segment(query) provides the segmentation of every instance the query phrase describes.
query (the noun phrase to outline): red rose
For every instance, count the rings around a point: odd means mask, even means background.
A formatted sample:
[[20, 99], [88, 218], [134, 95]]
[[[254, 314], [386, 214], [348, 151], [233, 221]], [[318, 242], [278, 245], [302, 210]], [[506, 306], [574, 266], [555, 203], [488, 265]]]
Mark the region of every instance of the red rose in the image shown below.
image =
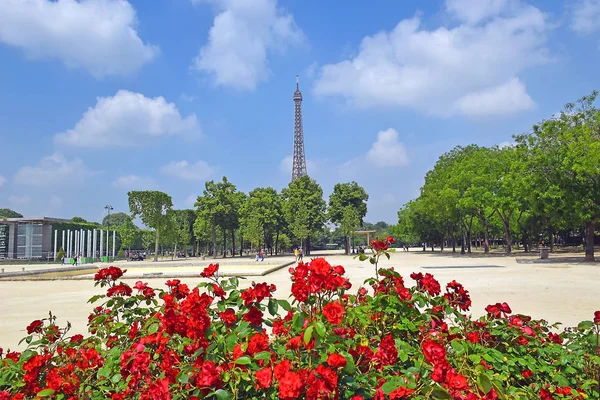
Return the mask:
[[127, 284], [121, 283], [121, 284], [113, 286], [107, 290], [107, 295], [108, 297], [117, 296], [130, 296], [132, 293], [132, 289]]
[[224, 323], [229, 326], [233, 325], [237, 320], [237, 318], [233, 309], [229, 308], [224, 311], [226, 312], [221, 312], [220, 311], [219, 316]]
[[302, 381], [297, 373], [289, 371], [280, 379], [279, 386], [279, 395], [281, 399], [289, 400], [293, 399], [297, 399], [302, 393], [304, 386]]
[[337, 325], [341, 324], [343, 314], [344, 314], [344, 307], [337, 302], [331, 302], [323, 307], [323, 314], [330, 324]]
[[27, 327], [27, 332], [28, 334], [37, 333], [41, 333], [43, 325], [43, 322], [40, 320], [35, 320], [28, 326]]
[[524, 327], [521, 327], [521, 331], [525, 334], [529, 336], [534, 336], [535, 334], [534, 330], [530, 327], [526, 326], [522, 326]]
[[197, 376], [196, 385], [199, 387], [210, 387], [214, 385], [218, 381], [220, 377], [220, 371], [212, 361], [206, 361], [202, 366], [200, 371]]
[[256, 372], [256, 379], [257, 383], [256, 387], [257, 389], [262, 388], [267, 388], [271, 386], [272, 382], [272, 373], [270, 367], [266, 367]]
[[600, 311], [595, 311], [594, 314], [594, 323], [596, 324], [600, 324]]
[[[72, 336], [70, 340], [71, 343], [78, 343], [82, 341], [83, 339], [83, 335], [79, 334], [75, 334], [77, 335]], [[1, 348], [0, 350], [0, 356], [1, 354]]]
[[463, 390], [469, 388], [466, 377], [458, 373], [453, 370], [448, 370], [446, 377], [446, 381], [450, 389]]
[[166, 285], [169, 287], [174, 287], [180, 284], [182, 282], [178, 279], [173, 279], [175, 280], [168, 280], [166, 281]]
[[342, 275], [346, 272], [345, 271], [344, 267], [340, 266], [335, 266], [334, 268], [334, 272], [337, 274]]
[[290, 371], [291, 366], [291, 362], [290, 361], [286, 359], [278, 364], [274, 367], [274, 375], [275, 379], [280, 380], [286, 373]]
[[395, 243], [395, 239], [391, 236], [387, 236], [386, 239], [386, 240], [389, 244], [393, 244]]
[[205, 268], [201, 274], [201, 276], [205, 278], [209, 278], [213, 276], [218, 270], [219, 268], [219, 264], [210, 264], [209, 266]]
[[223, 297], [227, 294], [226, 293], [222, 288], [222, 287], [218, 285], [213, 283], [212, 286], [214, 295], [219, 297]]
[[516, 341], [517, 344], [522, 345], [526, 345], [528, 344], [528, 340], [525, 337], [521, 336], [516, 340]]
[[244, 321], [250, 322], [251, 325], [260, 326], [262, 325], [262, 321], [263, 313], [257, 308], [253, 306], [252, 306], [248, 312], [243, 317]]
[[389, 393], [389, 396], [390, 400], [394, 400], [396, 399], [400, 400], [404, 399], [410, 395], [414, 393], [414, 390], [407, 388], [401, 386], [397, 389]]
[[468, 332], [466, 335], [467, 340], [473, 343], [478, 343], [479, 341], [479, 333], [477, 332]]
[[445, 360], [446, 354], [446, 350], [444, 346], [438, 342], [431, 340], [425, 340], [422, 344], [422, 349], [427, 361], [431, 364], [435, 364], [441, 362], [439, 361]]
[[530, 370], [525, 370], [520, 374], [526, 379], [530, 378], [533, 374], [534, 373]]
[[333, 353], [335, 354], [330, 354], [328, 358], [327, 357], [327, 362], [330, 366], [334, 368], [343, 367], [346, 365], [347, 361], [342, 355], [337, 354]]

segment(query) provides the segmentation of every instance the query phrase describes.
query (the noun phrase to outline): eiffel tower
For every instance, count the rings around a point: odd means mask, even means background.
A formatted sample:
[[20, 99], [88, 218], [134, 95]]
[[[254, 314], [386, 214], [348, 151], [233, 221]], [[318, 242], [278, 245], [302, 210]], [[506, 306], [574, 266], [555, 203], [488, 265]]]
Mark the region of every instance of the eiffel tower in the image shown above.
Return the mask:
[[304, 141], [302, 117], [302, 95], [299, 89], [299, 80], [297, 75], [296, 78], [296, 90], [293, 97], [294, 103], [294, 147], [293, 156], [292, 177], [292, 181], [307, 174], [304, 146]]

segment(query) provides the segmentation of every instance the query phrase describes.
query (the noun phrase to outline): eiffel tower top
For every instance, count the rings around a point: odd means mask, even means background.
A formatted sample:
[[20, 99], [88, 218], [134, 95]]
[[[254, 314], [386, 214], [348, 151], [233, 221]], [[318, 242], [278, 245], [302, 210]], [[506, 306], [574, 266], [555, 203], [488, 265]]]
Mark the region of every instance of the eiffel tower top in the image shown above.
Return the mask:
[[294, 98], [293, 96], [294, 101], [302, 101], [302, 94], [299, 89], [299, 78], [297, 74], [296, 79], [296, 90], [294, 93]]

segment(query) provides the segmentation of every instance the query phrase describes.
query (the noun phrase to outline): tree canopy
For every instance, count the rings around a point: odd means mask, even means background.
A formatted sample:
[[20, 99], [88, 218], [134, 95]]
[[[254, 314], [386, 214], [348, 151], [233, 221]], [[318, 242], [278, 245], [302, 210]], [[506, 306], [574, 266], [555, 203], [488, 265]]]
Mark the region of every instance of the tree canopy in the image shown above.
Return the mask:
[[7, 218], [23, 218], [23, 215], [11, 209], [7, 208], [0, 208], [0, 217]]
[[173, 205], [171, 197], [167, 194], [159, 191], [132, 191], [128, 193], [129, 207], [134, 219], [138, 215], [146, 226], [154, 229], [156, 233], [155, 240], [155, 254], [154, 261], [158, 261], [158, 248], [160, 231], [164, 230], [168, 225], [169, 221], [168, 212], [172, 209]]
[[360, 227], [367, 212], [367, 202], [369, 197], [365, 190], [354, 181], [349, 183], [339, 183], [335, 185], [332, 193], [329, 198], [328, 216], [330, 221], [335, 224], [339, 225], [341, 232], [344, 237], [345, 252], [349, 255], [350, 249], [350, 243], [349, 238], [352, 233]]

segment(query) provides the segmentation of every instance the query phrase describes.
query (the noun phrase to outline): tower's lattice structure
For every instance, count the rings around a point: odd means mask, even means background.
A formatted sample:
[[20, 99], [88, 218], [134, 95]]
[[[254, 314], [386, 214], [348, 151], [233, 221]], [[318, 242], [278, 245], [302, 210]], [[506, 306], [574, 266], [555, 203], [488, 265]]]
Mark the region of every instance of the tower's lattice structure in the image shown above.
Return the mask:
[[302, 121], [302, 95], [299, 89], [299, 83], [298, 76], [296, 76], [296, 90], [293, 97], [294, 103], [294, 145], [293, 156], [292, 177], [292, 181], [302, 176], [307, 175], [306, 163], [304, 147], [303, 122]]

